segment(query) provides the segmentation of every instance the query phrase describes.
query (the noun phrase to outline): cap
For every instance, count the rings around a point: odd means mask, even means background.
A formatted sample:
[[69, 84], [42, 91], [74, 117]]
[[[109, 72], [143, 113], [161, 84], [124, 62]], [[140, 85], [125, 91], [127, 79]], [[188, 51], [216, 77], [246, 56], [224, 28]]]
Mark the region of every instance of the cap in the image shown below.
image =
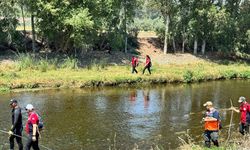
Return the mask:
[[241, 96], [238, 101], [240, 103], [247, 101], [246, 100], [246, 98], [242, 96]]
[[208, 106], [212, 106], [214, 104], [210, 101], [208, 101], [202, 105], [205, 107]]
[[28, 105], [24, 108], [27, 110], [33, 110], [34, 108], [32, 104], [26, 104]]
[[11, 99], [9, 104], [12, 105], [14, 103], [18, 103], [16, 99]]

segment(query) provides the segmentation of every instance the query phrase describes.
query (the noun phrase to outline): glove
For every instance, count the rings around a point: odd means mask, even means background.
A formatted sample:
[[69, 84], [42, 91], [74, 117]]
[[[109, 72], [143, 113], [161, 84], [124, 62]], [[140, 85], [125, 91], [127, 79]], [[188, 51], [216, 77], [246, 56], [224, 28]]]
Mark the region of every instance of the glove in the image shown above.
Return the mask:
[[12, 131], [9, 131], [8, 133], [10, 136], [14, 134]]
[[36, 140], [36, 136], [33, 135], [32, 137], [32, 141], [35, 142]]

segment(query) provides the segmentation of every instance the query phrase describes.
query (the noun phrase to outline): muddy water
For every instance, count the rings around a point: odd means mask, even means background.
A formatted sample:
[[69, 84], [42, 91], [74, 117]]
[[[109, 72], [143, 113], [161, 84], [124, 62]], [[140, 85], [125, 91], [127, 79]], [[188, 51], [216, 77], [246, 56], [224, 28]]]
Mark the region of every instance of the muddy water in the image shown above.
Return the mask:
[[[212, 100], [217, 108], [226, 108], [230, 107], [230, 97], [233, 101], [234, 105], [237, 105], [237, 98], [242, 95], [249, 97], [250, 81], [221, 81], [187, 85], [170, 85], [138, 88], [120, 88], [116, 87], [112, 88], [80, 90], [73, 90], [69, 89], [61, 90], [50, 90], [34, 92], [8, 93], [0, 96], [0, 129], [7, 130], [10, 126], [10, 111], [8, 104], [10, 98], [18, 98], [20, 105], [24, 107], [26, 104], [31, 103], [36, 107], [38, 112], [42, 115], [45, 123], [45, 129], [40, 143], [55, 150], [78, 150], [82, 149], [95, 150], [103, 150], [111, 148], [124, 149], [131, 149], [135, 147], [142, 149], [149, 149], [155, 146], [161, 147], [164, 149], [176, 149], [180, 143], [179, 137], [186, 138], [185, 131], [197, 142], [202, 140], [201, 136], [203, 129], [200, 121], [203, 116], [202, 112], [204, 109], [202, 105], [206, 100]], [[221, 137], [225, 136], [227, 131], [226, 127], [229, 123], [230, 117], [230, 111], [220, 111], [224, 128], [221, 133]], [[8, 149], [8, 144], [7, 135], [0, 133], [0, 148]], [[239, 115], [234, 115], [235, 131], [239, 120]]]

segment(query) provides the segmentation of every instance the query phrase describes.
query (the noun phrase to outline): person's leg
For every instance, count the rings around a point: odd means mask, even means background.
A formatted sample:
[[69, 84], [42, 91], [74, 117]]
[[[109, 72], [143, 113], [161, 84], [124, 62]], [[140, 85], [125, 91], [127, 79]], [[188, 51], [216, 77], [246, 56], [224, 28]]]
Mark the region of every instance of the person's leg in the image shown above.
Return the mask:
[[30, 150], [33, 143], [32, 142], [32, 136], [29, 135], [25, 148], [25, 150]]
[[146, 65], [143, 70], [143, 74], [144, 74], [146, 69], [147, 69]]
[[32, 146], [34, 150], [40, 150], [39, 145], [38, 147], [39, 142], [38, 139], [39, 141], [39, 136], [37, 136], [36, 139], [37, 140], [33, 142]]
[[148, 68], [147, 68], [149, 73], [151, 74], [151, 71], [149, 65]]
[[243, 136], [244, 134], [245, 127], [244, 123], [240, 123], [239, 127], [239, 131]]
[[10, 150], [14, 150], [14, 138], [15, 138], [12, 134], [9, 138], [10, 148]]
[[249, 123], [246, 123], [245, 130], [247, 135], [248, 133], [249, 135]]
[[137, 75], [138, 71], [136, 69], [136, 67], [134, 67], [134, 71], [136, 72]]
[[211, 138], [215, 146], [219, 147], [218, 136], [219, 138], [218, 132], [212, 132], [211, 134]]
[[[18, 143], [19, 150], [23, 150], [23, 147], [22, 138], [18, 137], [16, 137], [17, 145]], [[16, 132], [16, 135], [22, 136], [22, 130], [20, 130]]]
[[210, 141], [211, 137], [210, 136], [210, 132], [209, 131], [205, 131], [203, 135], [204, 140], [205, 144], [205, 148], [206, 147], [210, 148], [211, 146]]

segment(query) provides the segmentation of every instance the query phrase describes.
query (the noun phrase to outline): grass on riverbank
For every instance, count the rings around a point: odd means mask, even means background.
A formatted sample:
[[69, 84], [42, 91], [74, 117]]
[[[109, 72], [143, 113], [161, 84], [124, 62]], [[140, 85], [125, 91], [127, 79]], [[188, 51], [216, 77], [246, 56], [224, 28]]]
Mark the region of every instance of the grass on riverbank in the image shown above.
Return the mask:
[[185, 135], [187, 136], [187, 140], [183, 140], [182, 138], [179, 138], [180, 142], [182, 143], [180, 147], [177, 149], [182, 150], [247, 150], [249, 149], [250, 141], [250, 136], [247, 135], [243, 136], [240, 133], [236, 132], [232, 132], [231, 134], [231, 138], [227, 141], [228, 140], [220, 136], [219, 137], [219, 143], [220, 147], [213, 146], [212, 142], [211, 144], [211, 148], [208, 148], [204, 147], [203, 142], [198, 144], [196, 140], [196, 143], [189, 135]]
[[94, 61], [91, 65], [84, 67], [79, 67], [78, 60], [70, 58], [60, 61], [56, 59], [49, 60], [42, 58], [34, 58], [30, 55], [24, 54], [26, 55], [19, 55], [16, 62], [1, 64], [0, 69], [0, 91], [6, 91], [14, 89], [52, 88], [67, 87], [79, 87], [106, 86], [123, 85], [155, 83], [186, 83], [206, 81], [210, 80], [229, 79], [235, 78], [246, 79], [250, 79], [250, 66], [244, 63], [226, 63], [226, 65], [206, 61], [194, 63], [178, 65], [176, 64], [171, 64], [161, 65], [153, 64], [152, 71], [152, 75], [148, 75], [147, 71], [144, 76], [142, 74], [142, 64], [138, 68], [139, 74], [131, 74], [131, 69], [129, 64], [126, 66], [109, 66], [105, 60]]

